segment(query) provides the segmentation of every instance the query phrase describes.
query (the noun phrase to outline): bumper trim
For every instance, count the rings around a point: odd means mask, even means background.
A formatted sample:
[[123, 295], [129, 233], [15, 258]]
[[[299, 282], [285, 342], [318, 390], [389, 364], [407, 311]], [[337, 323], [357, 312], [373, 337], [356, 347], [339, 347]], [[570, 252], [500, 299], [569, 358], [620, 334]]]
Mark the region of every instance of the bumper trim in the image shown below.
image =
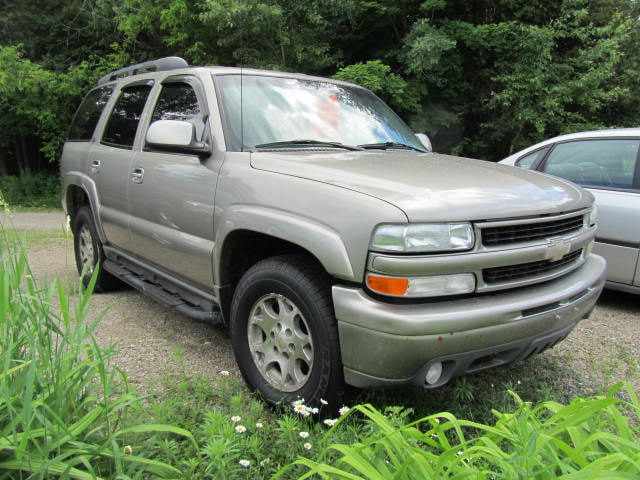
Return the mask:
[[[476, 373], [489, 368], [504, 366], [522, 360], [551, 348], [566, 338], [577, 324], [576, 322], [554, 332], [532, 338], [517, 341], [495, 347], [436, 358], [421, 368], [411, 380], [413, 383], [426, 389], [437, 388], [447, 383], [454, 378], [463, 375]], [[444, 367], [443, 373], [437, 383], [431, 385], [425, 384], [424, 379], [428, 368], [434, 361], [441, 361]]]
[[[515, 361], [528, 355], [527, 347], [555, 335], [559, 341], [584, 317], [591, 312], [603, 287], [606, 276], [606, 264], [600, 256], [589, 255], [583, 266], [562, 278], [524, 289], [467, 298], [406, 305], [392, 304], [375, 300], [356, 288], [334, 287], [334, 303], [338, 325], [346, 381], [355, 386], [363, 387], [417, 383], [423, 386], [425, 368], [436, 359], [470, 359], [468, 363], [459, 361], [455, 371], [447, 375], [446, 382], [454, 376]], [[500, 353], [499, 358], [483, 358]]]
[[361, 288], [334, 286], [332, 292], [337, 322], [393, 335], [419, 336], [459, 332], [509, 323], [522, 318], [522, 311], [563, 302], [573, 298], [582, 292], [595, 286], [603, 284], [606, 276], [606, 263], [602, 257], [590, 254], [581, 267], [558, 279], [527, 287], [458, 299], [437, 300], [421, 303], [397, 304], [376, 300], [365, 293]]
[[[459, 376], [476, 373], [486, 369], [508, 365], [523, 360], [552, 348], [566, 338], [576, 326], [577, 322], [554, 332], [532, 338], [524, 339], [493, 347], [435, 358], [426, 363], [411, 377], [396, 379], [380, 378], [345, 367], [344, 372], [346, 382], [351, 385], [362, 388], [378, 387], [383, 388], [412, 384], [424, 389], [434, 389], [442, 386]], [[443, 372], [439, 380], [433, 384], [426, 384], [425, 379], [428, 368], [438, 360], [443, 364]], [[589, 316], [591, 312], [588, 312], [585, 318]]]

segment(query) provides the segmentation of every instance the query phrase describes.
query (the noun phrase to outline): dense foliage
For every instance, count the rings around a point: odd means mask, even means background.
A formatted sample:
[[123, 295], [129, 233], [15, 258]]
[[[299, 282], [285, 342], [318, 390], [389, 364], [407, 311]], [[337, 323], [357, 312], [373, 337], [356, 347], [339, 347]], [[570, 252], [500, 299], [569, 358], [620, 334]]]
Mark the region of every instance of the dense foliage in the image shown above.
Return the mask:
[[559, 479], [634, 478], [639, 477], [640, 438], [636, 423], [628, 418], [628, 413], [637, 421], [640, 410], [640, 402], [632, 386], [614, 386], [605, 396], [574, 399], [568, 406], [551, 401], [533, 405], [523, 401], [513, 393], [517, 408], [511, 413], [494, 412], [496, 419], [495, 424], [487, 425], [458, 418], [447, 412], [435, 414], [412, 422], [400, 422], [368, 405], [358, 405], [352, 413], [361, 413], [370, 423], [373, 431], [352, 444], [335, 443], [328, 448], [340, 456], [326, 463], [312, 461], [303, 457], [293, 465], [305, 465], [309, 470], [302, 478], [317, 478], [313, 475], [337, 479], [390, 479], [400, 478], [409, 480], [457, 478], [488, 479], [523, 479], [536, 480]]
[[0, 193], [3, 197], [5, 202], [13, 208], [44, 209], [51, 209], [60, 208], [61, 188], [59, 179], [55, 176], [40, 172], [35, 173], [25, 174], [18, 176], [0, 176]]
[[640, 6], [636, 0], [482, 0], [471, 2], [461, 0], [100, 0], [89, 2], [79, 0], [1, 0], [0, 33], [0, 165], [10, 171], [38, 168], [38, 156], [55, 163], [71, 116], [82, 94], [104, 70], [135, 61], [175, 54], [194, 64], [242, 65], [296, 71], [348, 79], [370, 87], [391, 104], [417, 130], [431, 134], [436, 149], [495, 160], [543, 138], [569, 131], [616, 126], [636, 126], [640, 115], [637, 106], [640, 96]]
[[[166, 425], [137, 423], [128, 413], [142, 402], [140, 398], [126, 388], [126, 379], [109, 364], [110, 351], [97, 345], [93, 334], [96, 324], [87, 319], [92, 286], [78, 295], [73, 301], [59, 282], [41, 287], [30, 272], [25, 255], [15, 238], [15, 231], [7, 230], [0, 224], [0, 470], [3, 478], [13, 479], [32, 478], [58, 478], [88, 480], [99, 478], [140, 478], [145, 475], [155, 478], [175, 478], [181, 472], [167, 463], [133, 454], [130, 444], [142, 435], [166, 437], [167, 433], [193, 442], [191, 434], [184, 430]], [[5, 202], [0, 195], [0, 210]]]

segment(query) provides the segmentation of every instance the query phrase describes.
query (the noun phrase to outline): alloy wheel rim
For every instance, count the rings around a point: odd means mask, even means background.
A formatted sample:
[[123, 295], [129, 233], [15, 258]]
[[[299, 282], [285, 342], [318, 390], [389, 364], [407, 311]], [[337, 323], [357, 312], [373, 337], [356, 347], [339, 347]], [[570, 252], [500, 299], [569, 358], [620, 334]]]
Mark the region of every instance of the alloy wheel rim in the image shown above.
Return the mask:
[[249, 348], [254, 362], [263, 378], [272, 386], [280, 391], [289, 392], [297, 391], [305, 385], [313, 368], [314, 352], [313, 343], [308, 323], [297, 306], [290, 299], [280, 294], [272, 293], [262, 297], [253, 305], [249, 317], [247, 332]]
[[80, 229], [79, 238], [79, 253], [82, 272], [87, 274], [91, 274], [95, 263], [95, 253], [92, 236], [88, 227], [85, 223]]

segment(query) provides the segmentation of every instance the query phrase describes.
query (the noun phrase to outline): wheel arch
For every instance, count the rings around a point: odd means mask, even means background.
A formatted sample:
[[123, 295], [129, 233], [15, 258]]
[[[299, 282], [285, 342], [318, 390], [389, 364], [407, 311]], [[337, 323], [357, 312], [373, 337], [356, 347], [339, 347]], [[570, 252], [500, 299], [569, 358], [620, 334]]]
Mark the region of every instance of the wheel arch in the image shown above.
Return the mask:
[[253, 265], [259, 261], [272, 256], [291, 253], [305, 255], [320, 265], [329, 276], [349, 281], [355, 280], [352, 266], [345, 246], [337, 232], [323, 224], [285, 212], [254, 206], [243, 208], [234, 207], [233, 216], [217, 220], [224, 226], [216, 237], [214, 253], [214, 277], [219, 296], [224, 318], [228, 319], [230, 303], [237, 283], [243, 274]]
[[96, 186], [94, 181], [84, 173], [80, 172], [69, 172], [63, 177], [62, 196], [62, 201], [65, 213], [71, 217], [71, 223], [73, 221], [75, 214], [79, 208], [86, 205], [90, 208], [99, 238], [104, 243], [107, 241], [99, 217], [99, 205]]

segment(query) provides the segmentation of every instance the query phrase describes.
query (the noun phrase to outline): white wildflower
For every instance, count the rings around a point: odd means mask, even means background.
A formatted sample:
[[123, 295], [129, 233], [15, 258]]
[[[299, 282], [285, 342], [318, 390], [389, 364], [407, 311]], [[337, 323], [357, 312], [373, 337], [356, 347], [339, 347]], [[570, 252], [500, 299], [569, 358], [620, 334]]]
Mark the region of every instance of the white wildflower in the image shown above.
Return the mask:
[[325, 400], [321, 398], [320, 401], [321, 404], [325, 406], [328, 405], [328, 402]]
[[339, 409], [339, 414], [342, 416], [346, 415], [350, 410], [350, 408], [345, 406], [344, 406]]
[[319, 412], [319, 409], [315, 407], [310, 409], [311, 413], [316, 414], [320, 413]]
[[245, 433], [247, 429], [246, 428], [244, 425], [238, 425], [235, 427], [235, 431], [240, 434]]
[[234, 423], [239, 423], [237, 422], [241, 421], [241, 417], [236, 415], [235, 415], [231, 417], [231, 421]]
[[259, 429], [263, 428], [263, 426], [264, 426], [262, 422], [257, 422], [255, 425], [256, 428]]
[[309, 416], [311, 412], [311, 409], [305, 405], [304, 405], [303, 401], [295, 401], [294, 403], [293, 401], [293, 406], [294, 412], [301, 415], [305, 417]]
[[521, 383], [520, 379], [519, 381], [518, 379], [517, 384], [520, 385]]
[[262, 466], [268, 465], [270, 463], [270, 459], [267, 457], [259, 462], [259, 465]]
[[299, 436], [304, 439], [308, 438], [309, 436], [309, 432], [305, 431], [301, 431], [300, 433], [299, 431]]
[[131, 446], [130, 445], [126, 445], [125, 447], [124, 445], [123, 451], [125, 455], [131, 455], [133, 451]]
[[459, 450], [461, 451], [457, 451], [456, 454], [456, 455], [461, 456], [463, 455], [463, 451]]
[[251, 462], [249, 460], [245, 459], [242, 459], [238, 462], [242, 467], [247, 468], [251, 465]]
[[303, 447], [307, 450], [311, 450], [312, 448], [312, 444], [308, 442], [307, 442], [303, 444]]
[[332, 427], [337, 423], [337, 419], [326, 419], [322, 422], [326, 425], [330, 427]]
[[230, 372], [226, 370], [221, 370], [220, 372], [219, 370], [219, 375], [222, 376], [230, 376]]

